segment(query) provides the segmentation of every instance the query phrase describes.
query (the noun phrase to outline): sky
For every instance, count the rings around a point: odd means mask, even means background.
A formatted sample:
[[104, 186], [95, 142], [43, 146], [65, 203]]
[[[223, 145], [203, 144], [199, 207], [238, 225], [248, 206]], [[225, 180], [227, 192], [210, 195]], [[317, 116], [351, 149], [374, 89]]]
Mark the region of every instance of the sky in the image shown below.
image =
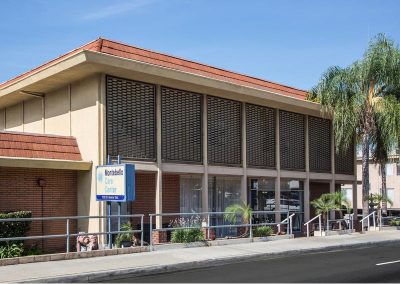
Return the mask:
[[92, 0], [0, 0], [0, 82], [5, 81], [99, 37], [106, 38], [144, 48], [169, 54], [294, 87], [307, 90], [314, 86], [328, 67], [335, 65], [344, 67], [361, 58], [370, 40], [378, 33], [384, 33], [396, 42], [400, 44], [400, 1], [392, 0], [337, 0], [333, 1], [315, 0], [256, 0], [252, 1], [220, 0], [132, 0], [128, 1]]

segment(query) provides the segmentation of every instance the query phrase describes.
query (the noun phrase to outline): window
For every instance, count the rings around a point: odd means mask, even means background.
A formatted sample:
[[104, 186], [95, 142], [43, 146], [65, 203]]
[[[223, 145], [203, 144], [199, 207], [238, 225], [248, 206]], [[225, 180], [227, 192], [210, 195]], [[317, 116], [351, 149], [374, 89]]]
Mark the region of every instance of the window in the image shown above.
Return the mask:
[[180, 178], [180, 212], [183, 213], [202, 212], [202, 177], [194, 175], [193, 176], [189, 175], [181, 175]]
[[392, 176], [393, 174], [393, 164], [386, 164], [386, 175], [388, 176]]
[[353, 192], [352, 188], [342, 188], [341, 190], [343, 195], [344, 195], [349, 202], [351, 205], [353, 201], [352, 202], [353, 198]]
[[398, 176], [400, 176], [400, 163], [396, 164], [396, 171]]
[[[395, 200], [395, 196], [394, 192], [395, 193], [393, 188], [387, 188], [387, 195], [388, 199], [390, 199], [394, 204]], [[392, 207], [388, 202], [387, 206], [388, 208]]]

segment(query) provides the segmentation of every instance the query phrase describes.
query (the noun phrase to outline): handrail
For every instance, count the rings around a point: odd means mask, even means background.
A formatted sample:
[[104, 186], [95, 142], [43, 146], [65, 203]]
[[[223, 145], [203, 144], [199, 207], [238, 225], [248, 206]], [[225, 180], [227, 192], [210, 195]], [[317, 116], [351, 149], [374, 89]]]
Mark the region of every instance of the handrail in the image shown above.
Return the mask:
[[[253, 227], [262, 226], [267, 226], [283, 224], [288, 224], [287, 230], [288, 236], [290, 233], [290, 222], [289, 211], [254, 211], [251, 213], [251, 217], [248, 224], [244, 223], [240, 224], [215, 225], [211, 225], [211, 218], [228, 215], [235, 215], [239, 216], [243, 215], [233, 212], [215, 212], [181, 213], [155, 213], [149, 214], [150, 232], [150, 242], [149, 244], [151, 252], [153, 249], [153, 232], [168, 231], [187, 229], [194, 228], [193, 226], [163, 228], [161, 224], [161, 228], [153, 228], [153, 217], [174, 216], [198, 216], [203, 218], [202, 225], [198, 228], [206, 229], [207, 237], [210, 240], [210, 229], [223, 228], [236, 228], [243, 227], [250, 228], [249, 237], [250, 241], [253, 241], [253, 233], [252, 231]], [[277, 214], [284, 213], [288, 215], [289, 221], [277, 223], [278, 222], [268, 223], [270, 222], [257, 223], [253, 223], [253, 215], [273, 215]]]
[[341, 230], [341, 222], [344, 221], [349, 221], [349, 229], [352, 230], [353, 228], [353, 214], [348, 214], [349, 218], [348, 219], [346, 218], [330, 220], [327, 220], [327, 226], [329, 229], [329, 223], [335, 223], [333, 222], [339, 223], [339, 230]]
[[361, 222], [362, 227], [362, 231], [363, 233], [365, 229], [364, 228], [364, 221], [366, 218], [368, 222], [367, 224], [368, 232], [370, 229], [370, 218], [372, 214], [373, 220], [373, 225], [374, 229], [376, 227], [376, 223], [375, 218], [376, 211], [374, 211], [372, 212], [366, 216], [362, 218], [359, 222]]
[[322, 235], [322, 228], [321, 219], [322, 213], [314, 217], [303, 225], [306, 226], [307, 230], [307, 237], [310, 237], [310, 233], [309, 224], [313, 221], [318, 218], [319, 220], [319, 227], [320, 235]]
[[292, 219], [295, 214], [296, 213], [292, 213], [292, 214], [277, 224], [277, 228], [279, 233], [281, 232], [280, 226], [282, 225], [280, 224], [284, 224], [288, 223], [288, 218], [289, 220], [289, 224], [290, 228], [289, 233], [292, 234], [293, 230]]
[[[58, 238], [66, 238], [66, 252], [69, 253], [70, 251], [70, 238], [89, 234], [96, 235], [106, 235], [111, 236], [112, 234], [125, 233], [141, 233], [141, 246], [143, 246], [144, 240], [144, 231], [143, 224], [144, 214], [132, 214], [128, 215], [124, 215], [90, 216], [76, 216], [54, 217], [43, 217], [21, 218], [10, 218], [0, 219], [0, 223], [7, 222], [14, 222], [51, 221], [55, 221], [66, 220], [66, 229], [65, 234], [41, 235], [21, 237], [16, 237], [0, 238], [0, 242], [4, 241], [25, 240], [45, 239]], [[112, 218], [140, 218], [140, 230], [127, 230], [121, 231], [119, 227], [117, 231], [113, 231], [109, 228], [103, 232], [91, 232], [85, 233], [81, 232], [77, 233], [70, 233], [70, 220], [93, 219], [110, 219]]]
[[323, 214], [320, 214], [314, 217], [310, 220], [307, 222], [303, 224], [306, 225], [307, 225], [313, 221], [321, 216]]

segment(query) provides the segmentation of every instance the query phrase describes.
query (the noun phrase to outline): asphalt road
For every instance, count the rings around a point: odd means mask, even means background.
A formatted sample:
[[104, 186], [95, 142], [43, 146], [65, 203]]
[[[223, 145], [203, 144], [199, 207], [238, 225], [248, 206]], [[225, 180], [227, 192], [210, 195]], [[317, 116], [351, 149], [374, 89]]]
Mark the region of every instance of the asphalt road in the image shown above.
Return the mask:
[[286, 257], [245, 262], [177, 272], [127, 278], [116, 280], [112, 282], [139, 282], [143, 283], [172, 282], [190, 283], [197, 282], [320, 282], [324, 283], [335, 282], [400, 282], [400, 247], [392, 245], [358, 249], [351, 249], [321, 253], [305, 254], [294, 257]]

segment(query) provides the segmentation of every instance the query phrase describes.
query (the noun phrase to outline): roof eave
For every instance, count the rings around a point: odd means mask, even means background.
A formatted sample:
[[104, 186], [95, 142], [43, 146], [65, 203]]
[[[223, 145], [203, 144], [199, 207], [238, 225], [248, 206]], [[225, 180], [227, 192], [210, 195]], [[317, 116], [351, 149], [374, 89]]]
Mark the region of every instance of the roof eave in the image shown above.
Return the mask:
[[46, 159], [32, 158], [12, 157], [0, 156], [0, 167], [7, 167], [28, 168], [32, 168], [55, 169], [70, 170], [83, 171], [87, 171], [91, 170], [92, 166], [92, 162], [86, 161], [59, 160], [55, 159]]

